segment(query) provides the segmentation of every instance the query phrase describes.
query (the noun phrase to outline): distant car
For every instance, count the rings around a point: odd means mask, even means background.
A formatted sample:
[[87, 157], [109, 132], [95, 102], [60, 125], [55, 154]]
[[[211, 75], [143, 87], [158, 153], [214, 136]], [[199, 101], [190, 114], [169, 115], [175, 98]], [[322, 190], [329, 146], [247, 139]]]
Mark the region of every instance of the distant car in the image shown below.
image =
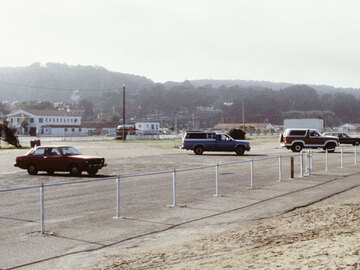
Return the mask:
[[356, 145], [360, 145], [360, 138], [352, 137], [347, 134], [348, 133], [342, 132], [327, 132], [322, 135], [327, 136], [333, 136], [338, 137], [341, 144], [351, 144], [355, 146]]
[[250, 151], [250, 142], [243, 140], [236, 140], [231, 137], [227, 134], [223, 133], [208, 132], [202, 131], [188, 131], [184, 136], [182, 141], [182, 145], [181, 149], [189, 150], [193, 150], [195, 154], [200, 155], [205, 151], [234, 151], [238, 155], [243, 155], [246, 151]]
[[339, 145], [339, 140], [337, 137], [327, 136], [322, 136], [319, 131], [315, 129], [299, 128], [290, 128], [285, 130], [283, 134], [280, 135], [280, 140], [281, 146], [290, 149], [294, 152], [300, 152], [304, 148], [322, 148], [330, 152], [334, 152], [337, 145]]
[[81, 154], [74, 148], [70, 146], [39, 146], [41, 147], [36, 147], [30, 150], [27, 154], [17, 157], [14, 166], [22, 169], [26, 169], [30, 175], [36, 175], [40, 171], [46, 171], [50, 176], [56, 171], [67, 171], [74, 176], [81, 176], [82, 171], [86, 171], [91, 176], [95, 176], [99, 169], [107, 166], [104, 158], [95, 156], [86, 156]]

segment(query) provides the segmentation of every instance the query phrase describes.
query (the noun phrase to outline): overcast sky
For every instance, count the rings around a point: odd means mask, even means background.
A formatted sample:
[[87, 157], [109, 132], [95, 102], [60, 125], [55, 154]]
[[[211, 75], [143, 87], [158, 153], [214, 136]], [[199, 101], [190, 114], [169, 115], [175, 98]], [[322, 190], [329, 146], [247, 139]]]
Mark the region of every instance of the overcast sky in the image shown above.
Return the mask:
[[12, 0], [1, 2], [0, 15], [0, 66], [26, 66], [36, 62], [57, 62], [72, 65], [97, 65], [113, 71], [143, 75], [157, 82], [171, 81], [183, 81], [187, 79], [229, 79], [262, 80], [277, 82], [307, 83], [360, 88], [360, 1], [356, 0], [333, 1], [329, 0], [173, 0], [65, 0], [58, 1], [46, 0]]

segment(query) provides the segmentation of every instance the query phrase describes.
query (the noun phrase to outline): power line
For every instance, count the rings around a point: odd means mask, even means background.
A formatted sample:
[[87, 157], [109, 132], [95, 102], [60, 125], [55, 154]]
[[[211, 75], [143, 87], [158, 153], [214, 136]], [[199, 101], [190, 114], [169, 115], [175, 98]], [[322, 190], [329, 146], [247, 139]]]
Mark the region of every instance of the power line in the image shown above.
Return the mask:
[[77, 91], [114, 91], [122, 89], [120, 88], [106, 88], [102, 89], [98, 88], [90, 88], [80, 89], [64, 88], [52, 87], [48, 87], [32, 85], [28, 85], [16, 83], [1, 81], [0, 80], [0, 84], [12, 85], [15, 86], [32, 88], [41, 89], [51, 90], [66, 91], [72, 92]]

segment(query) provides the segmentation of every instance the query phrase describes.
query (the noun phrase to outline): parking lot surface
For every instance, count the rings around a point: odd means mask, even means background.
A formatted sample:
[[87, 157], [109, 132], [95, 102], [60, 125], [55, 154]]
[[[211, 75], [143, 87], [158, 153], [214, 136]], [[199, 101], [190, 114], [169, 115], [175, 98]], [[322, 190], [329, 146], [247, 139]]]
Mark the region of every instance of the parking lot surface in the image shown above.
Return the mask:
[[[290, 157], [284, 157], [292, 153], [279, 147], [277, 139], [251, 140], [251, 151], [242, 156], [236, 156], [235, 152], [226, 153], [206, 152], [200, 156], [190, 151], [179, 150], [179, 141], [128, 143], [110, 140], [94, 141], [74, 141], [49, 140], [43, 143], [73, 146], [85, 155], [97, 155], [105, 157], [108, 166], [99, 171], [98, 179], [112, 176], [176, 170], [211, 165], [213, 167], [176, 173], [176, 198], [177, 206], [173, 207], [173, 174], [169, 173], [123, 178], [120, 183], [120, 218], [113, 218], [116, 214], [116, 183], [115, 179], [45, 188], [45, 235], [40, 234], [40, 214], [39, 189], [33, 189], [0, 193], [0, 233], [1, 237], [0, 256], [0, 269], [12, 269], [24, 267], [31, 269], [45, 269], [51, 265], [54, 269], [90, 267], [109, 250], [151, 239], [168, 234], [177, 237], [201, 233], [218, 229], [219, 224], [228, 225], [280, 214], [295, 208], [310, 204], [359, 185], [358, 177], [359, 171], [354, 162], [354, 152], [348, 148], [344, 152], [344, 168], [340, 169], [340, 151], [329, 155], [329, 171], [325, 173], [325, 153], [314, 154], [313, 175], [300, 178], [300, 157], [294, 157], [295, 178], [290, 180]], [[29, 150], [5, 150], [0, 150], [0, 189], [54, 183], [67, 182], [89, 178], [85, 172], [80, 178], [72, 177], [67, 173], [56, 173], [52, 177], [41, 171], [37, 176], [29, 176], [26, 171], [13, 167], [16, 156], [23, 154]], [[239, 161], [247, 161], [254, 160], [253, 169], [254, 188], [250, 189], [251, 169], [251, 162], [227, 165], [222, 164]], [[216, 187], [215, 164], [219, 164], [219, 196], [215, 197]], [[281, 162], [281, 181], [279, 181], [279, 162]], [[279, 161], [278, 155], [285, 156]]]

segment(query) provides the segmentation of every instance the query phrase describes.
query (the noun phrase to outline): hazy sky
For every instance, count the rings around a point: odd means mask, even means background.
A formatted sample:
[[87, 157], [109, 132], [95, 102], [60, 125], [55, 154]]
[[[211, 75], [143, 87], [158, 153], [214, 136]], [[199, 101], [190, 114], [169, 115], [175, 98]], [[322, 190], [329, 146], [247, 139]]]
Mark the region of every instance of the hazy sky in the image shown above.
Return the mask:
[[0, 66], [26, 66], [36, 62], [57, 62], [72, 65], [97, 65], [113, 71], [143, 75], [157, 82], [172, 80], [181, 81], [188, 79], [236, 79], [319, 84], [360, 88], [360, 1], [356, 0], [333, 1], [329, 0], [173, 0], [65, 0], [58, 1], [45, 0], [1, 0], [0, 17]]

